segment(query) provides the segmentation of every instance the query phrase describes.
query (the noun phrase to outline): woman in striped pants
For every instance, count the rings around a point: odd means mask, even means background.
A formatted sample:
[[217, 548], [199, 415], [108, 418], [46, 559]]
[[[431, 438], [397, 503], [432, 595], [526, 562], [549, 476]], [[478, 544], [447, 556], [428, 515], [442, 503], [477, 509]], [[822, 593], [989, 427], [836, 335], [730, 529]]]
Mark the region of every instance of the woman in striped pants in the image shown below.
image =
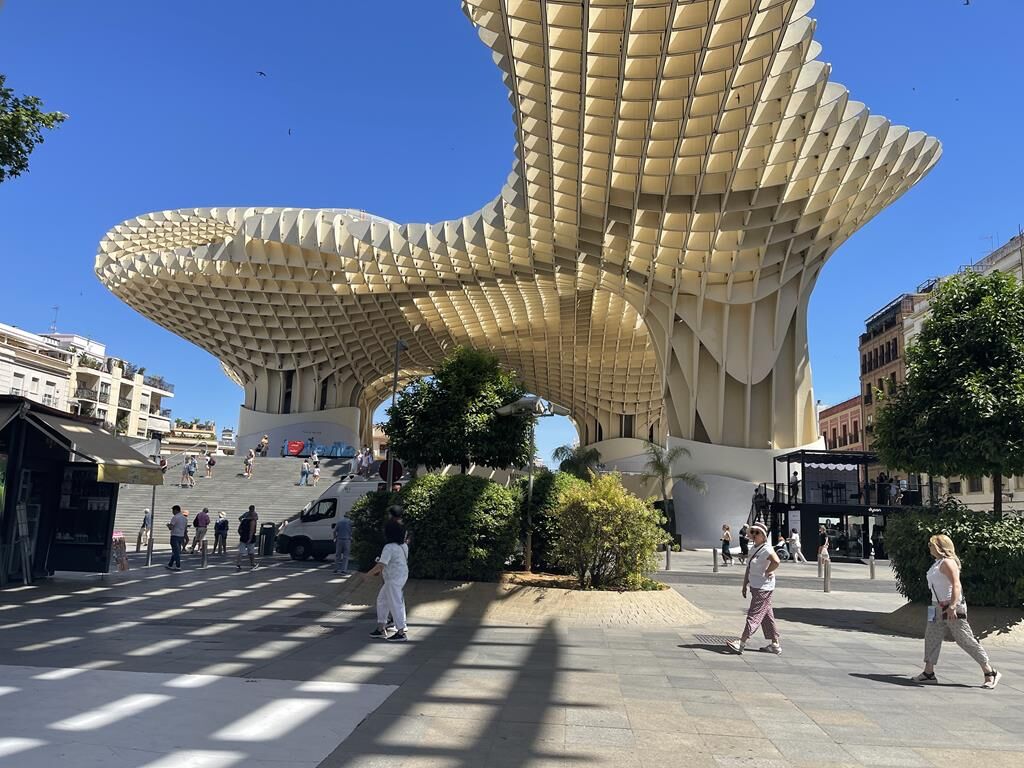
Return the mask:
[[769, 545], [767, 531], [762, 524], [756, 523], [749, 527], [748, 535], [752, 538], [753, 548], [749, 556], [743, 582], [742, 593], [745, 599], [749, 586], [751, 593], [751, 600], [744, 629], [739, 641], [730, 641], [726, 644], [733, 652], [741, 654], [744, 650], [748, 639], [761, 627], [765, 636], [771, 642], [759, 650], [781, 655], [780, 639], [772, 607], [772, 598], [775, 587], [775, 571], [780, 563], [779, 557]]

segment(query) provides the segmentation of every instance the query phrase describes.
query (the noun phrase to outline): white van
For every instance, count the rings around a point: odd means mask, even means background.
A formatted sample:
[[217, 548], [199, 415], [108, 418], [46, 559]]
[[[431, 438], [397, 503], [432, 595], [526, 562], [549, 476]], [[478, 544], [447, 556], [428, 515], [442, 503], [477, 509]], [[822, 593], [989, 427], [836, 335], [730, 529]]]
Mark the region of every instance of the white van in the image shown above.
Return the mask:
[[289, 555], [295, 560], [305, 560], [312, 557], [322, 561], [335, 552], [333, 533], [336, 520], [350, 511], [356, 500], [366, 494], [377, 490], [378, 484], [376, 480], [370, 480], [354, 475], [349, 475], [329, 486], [316, 500], [306, 505], [299, 514], [287, 519], [279, 526], [276, 539], [276, 552]]

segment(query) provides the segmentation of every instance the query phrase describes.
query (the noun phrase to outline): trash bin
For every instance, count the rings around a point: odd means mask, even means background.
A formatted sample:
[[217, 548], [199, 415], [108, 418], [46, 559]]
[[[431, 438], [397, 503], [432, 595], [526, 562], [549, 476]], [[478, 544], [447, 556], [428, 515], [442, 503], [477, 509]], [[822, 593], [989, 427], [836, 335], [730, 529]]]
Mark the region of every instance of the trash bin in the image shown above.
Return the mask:
[[260, 556], [272, 556], [274, 551], [274, 545], [277, 527], [275, 523], [263, 523], [260, 527], [259, 536], [260, 538], [259, 545]]

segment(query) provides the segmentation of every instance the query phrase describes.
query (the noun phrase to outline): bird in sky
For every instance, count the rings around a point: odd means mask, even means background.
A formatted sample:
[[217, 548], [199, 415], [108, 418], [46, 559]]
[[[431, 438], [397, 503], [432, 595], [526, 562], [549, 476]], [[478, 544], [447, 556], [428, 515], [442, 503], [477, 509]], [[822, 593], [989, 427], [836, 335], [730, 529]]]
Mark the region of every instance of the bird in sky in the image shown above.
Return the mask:
[[261, 77], [265, 77], [267, 76], [265, 72], [263, 71], [257, 71], [256, 74]]
[[288, 134], [289, 136], [292, 135], [292, 129], [290, 128], [288, 128]]

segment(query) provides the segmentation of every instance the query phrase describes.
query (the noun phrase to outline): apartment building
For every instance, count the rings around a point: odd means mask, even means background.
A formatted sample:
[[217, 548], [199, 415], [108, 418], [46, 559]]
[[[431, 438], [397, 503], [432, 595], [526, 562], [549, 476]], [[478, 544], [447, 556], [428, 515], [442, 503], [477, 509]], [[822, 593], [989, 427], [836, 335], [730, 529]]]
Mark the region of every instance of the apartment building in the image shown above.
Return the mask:
[[174, 396], [174, 387], [159, 376], [147, 375], [145, 368], [123, 359], [108, 355], [104, 344], [76, 334], [46, 333], [46, 337], [71, 354], [68, 394], [69, 411], [98, 419], [111, 431], [134, 438], [151, 438], [155, 433], [166, 434], [170, 429], [171, 413], [164, 402]]
[[14, 326], [0, 323], [0, 394], [10, 394], [23, 396], [47, 406], [63, 410], [70, 410], [68, 397], [70, 384], [72, 354], [51, 339], [44, 336], [28, 332]]
[[858, 394], [847, 400], [819, 411], [819, 431], [829, 450], [848, 451], [858, 451], [863, 450], [862, 436], [862, 399]]

